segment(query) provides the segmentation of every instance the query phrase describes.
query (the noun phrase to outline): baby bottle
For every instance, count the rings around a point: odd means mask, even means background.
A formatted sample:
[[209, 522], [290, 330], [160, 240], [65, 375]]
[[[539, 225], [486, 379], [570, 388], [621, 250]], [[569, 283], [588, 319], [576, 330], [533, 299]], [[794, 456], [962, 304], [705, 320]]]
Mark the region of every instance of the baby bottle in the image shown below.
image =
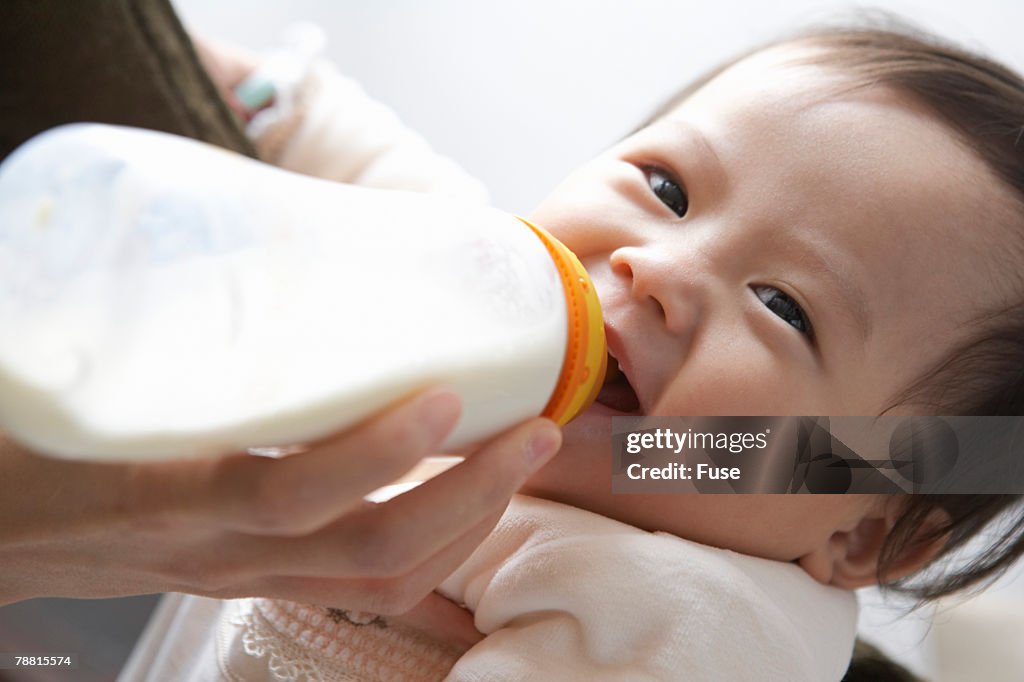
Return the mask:
[[204, 456], [307, 443], [345, 428], [419, 388], [444, 383], [460, 393], [464, 413], [444, 447], [458, 449], [539, 413], [563, 424], [588, 406], [601, 386], [607, 357], [600, 308], [589, 278], [573, 254], [546, 232], [504, 212], [422, 194], [359, 188], [287, 172], [204, 144], [158, 132], [93, 124], [73, 124], [44, 132], [15, 151], [0, 167], [0, 427], [37, 452], [75, 459], [146, 460]]

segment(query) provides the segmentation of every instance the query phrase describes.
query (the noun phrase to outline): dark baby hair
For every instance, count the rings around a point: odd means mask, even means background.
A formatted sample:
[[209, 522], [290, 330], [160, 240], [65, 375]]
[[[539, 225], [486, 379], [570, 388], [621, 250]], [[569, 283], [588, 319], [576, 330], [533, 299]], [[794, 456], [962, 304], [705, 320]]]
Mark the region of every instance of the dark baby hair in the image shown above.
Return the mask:
[[[1018, 294], [1016, 299], [973, 320], [950, 320], [950, 324], [972, 324], [981, 330], [892, 400], [890, 409], [911, 403], [916, 411], [939, 415], [1024, 415], [1024, 79], [1008, 68], [920, 31], [887, 14], [863, 18], [851, 27], [813, 28], [753, 49], [699, 77], [664, 103], [641, 127], [662, 118], [725, 69], [751, 55], [771, 47], [790, 45], [810, 48], [809, 54], [794, 58], [793, 63], [829, 68], [839, 74], [836, 95], [879, 86], [910, 97], [945, 125], [962, 144], [984, 162], [1012, 199], [1009, 206], [1020, 238], [1004, 245], [1004, 253], [993, 254], [993, 269], [1010, 270], [1002, 259], [1008, 254], [1018, 264], [1013, 268]], [[990, 583], [1024, 554], [1024, 495], [935, 495], [909, 494], [881, 550], [877, 574], [881, 585], [916, 598], [919, 603]], [[922, 573], [888, 582], [883, 579], [906, 555], [945, 538], [943, 548]], [[986, 537], [985, 546], [953, 564], [958, 551]], [[997, 532], [981, 534], [992, 522], [998, 522]]]

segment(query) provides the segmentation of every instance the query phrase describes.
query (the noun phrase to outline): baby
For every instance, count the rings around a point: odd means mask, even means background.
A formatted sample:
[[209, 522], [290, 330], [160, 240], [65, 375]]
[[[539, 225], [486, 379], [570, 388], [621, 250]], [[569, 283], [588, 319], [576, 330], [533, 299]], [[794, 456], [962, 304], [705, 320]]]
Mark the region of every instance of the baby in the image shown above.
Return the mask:
[[[847, 669], [857, 621], [853, 588], [880, 583], [902, 585], [923, 600], [935, 598], [989, 579], [1024, 552], [1018, 496], [730, 495], [612, 495], [611, 415], [1021, 414], [1022, 301], [1019, 272], [1024, 256], [1024, 81], [993, 63], [913, 36], [873, 30], [815, 32], [754, 51], [686, 88], [634, 133], [571, 175], [531, 216], [575, 251], [594, 279], [605, 313], [610, 350], [620, 370], [587, 412], [566, 427], [560, 454], [530, 480], [489, 539], [438, 591], [466, 611], [443, 606], [429, 632], [410, 628], [399, 619], [267, 600], [181, 604], [175, 618], [207, 619], [206, 679], [304, 679], [566, 680], [570, 679], [839, 680]], [[993, 518], [1013, 508], [1018, 523], [966, 568], [920, 572], [965, 543]], [[469, 617], [484, 638], [464, 636]], [[134, 675], [155, 663], [136, 659]]]

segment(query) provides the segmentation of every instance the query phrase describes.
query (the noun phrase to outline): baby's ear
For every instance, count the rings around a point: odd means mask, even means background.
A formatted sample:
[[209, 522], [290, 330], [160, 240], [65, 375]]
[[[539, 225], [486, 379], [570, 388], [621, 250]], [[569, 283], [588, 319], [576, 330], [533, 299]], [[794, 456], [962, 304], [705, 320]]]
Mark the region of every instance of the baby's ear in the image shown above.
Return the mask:
[[[800, 559], [799, 564], [820, 582], [847, 589], [852, 589], [878, 584], [878, 566], [885, 541], [903, 511], [903, 499], [895, 498], [866, 513], [850, 529], [838, 530], [829, 538], [827, 548], [821, 548]], [[913, 574], [925, 565], [941, 551], [947, 541], [946, 537], [930, 539], [936, 529], [949, 522], [946, 512], [936, 509], [915, 529], [903, 548], [886, 569], [881, 577], [883, 581], [888, 582]]]

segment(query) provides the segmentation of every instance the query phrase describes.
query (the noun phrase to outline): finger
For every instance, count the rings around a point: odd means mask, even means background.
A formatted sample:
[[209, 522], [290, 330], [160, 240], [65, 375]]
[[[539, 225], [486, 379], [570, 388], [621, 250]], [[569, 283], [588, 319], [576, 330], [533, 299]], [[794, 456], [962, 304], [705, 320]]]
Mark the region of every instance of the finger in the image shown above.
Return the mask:
[[460, 464], [414, 489], [387, 502], [361, 509], [319, 531], [304, 537], [281, 538], [272, 542], [241, 538], [235, 540], [233, 552], [269, 573], [285, 575], [332, 576], [351, 578], [388, 578], [405, 574], [423, 563], [485, 519], [501, 511], [532, 471], [543, 465], [560, 446], [560, 430], [547, 419], [535, 419], [516, 427], [490, 442]]
[[385, 615], [406, 614], [424, 600], [438, 585], [465, 561], [487, 536], [501, 517], [504, 508], [478, 523], [454, 542], [443, 548], [421, 565], [415, 567], [406, 574], [386, 579], [340, 578], [295, 575], [243, 576], [239, 574], [224, 575], [219, 589], [205, 594], [221, 598], [233, 598], [256, 595], [299, 602], [316, 604]]
[[[393, 567], [396, 572], [402, 572], [408, 564], [419, 565], [432, 555], [436, 547], [453, 542], [485, 518], [503, 512], [509, 500], [533, 473], [549, 461], [561, 446], [561, 430], [548, 419], [534, 419], [492, 441], [458, 465], [385, 504], [374, 508], [370, 513], [379, 515], [381, 526], [399, 536], [398, 542], [411, 556], [405, 560], [388, 554], [391, 544], [386, 545], [380, 560], [383, 568]], [[411, 518], [418, 519], [414, 528], [406, 520]]]
[[459, 397], [451, 389], [437, 388], [411, 398], [343, 433], [314, 445], [309, 451], [277, 459], [242, 455], [213, 462], [195, 487], [194, 508], [203, 514], [221, 519], [221, 527], [257, 534], [306, 535], [322, 527], [362, 503], [366, 494], [398, 478], [435, 449], [455, 424], [461, 409]]
[[397, 616], [389, 617], [388, 621], [426, 633], [440, 641], [458, 646], [461, 650], [466, 650], [483, 639], [483, 634], [476, 629], [472, 613], [432, 590], [423, 600], [407, 613]]

